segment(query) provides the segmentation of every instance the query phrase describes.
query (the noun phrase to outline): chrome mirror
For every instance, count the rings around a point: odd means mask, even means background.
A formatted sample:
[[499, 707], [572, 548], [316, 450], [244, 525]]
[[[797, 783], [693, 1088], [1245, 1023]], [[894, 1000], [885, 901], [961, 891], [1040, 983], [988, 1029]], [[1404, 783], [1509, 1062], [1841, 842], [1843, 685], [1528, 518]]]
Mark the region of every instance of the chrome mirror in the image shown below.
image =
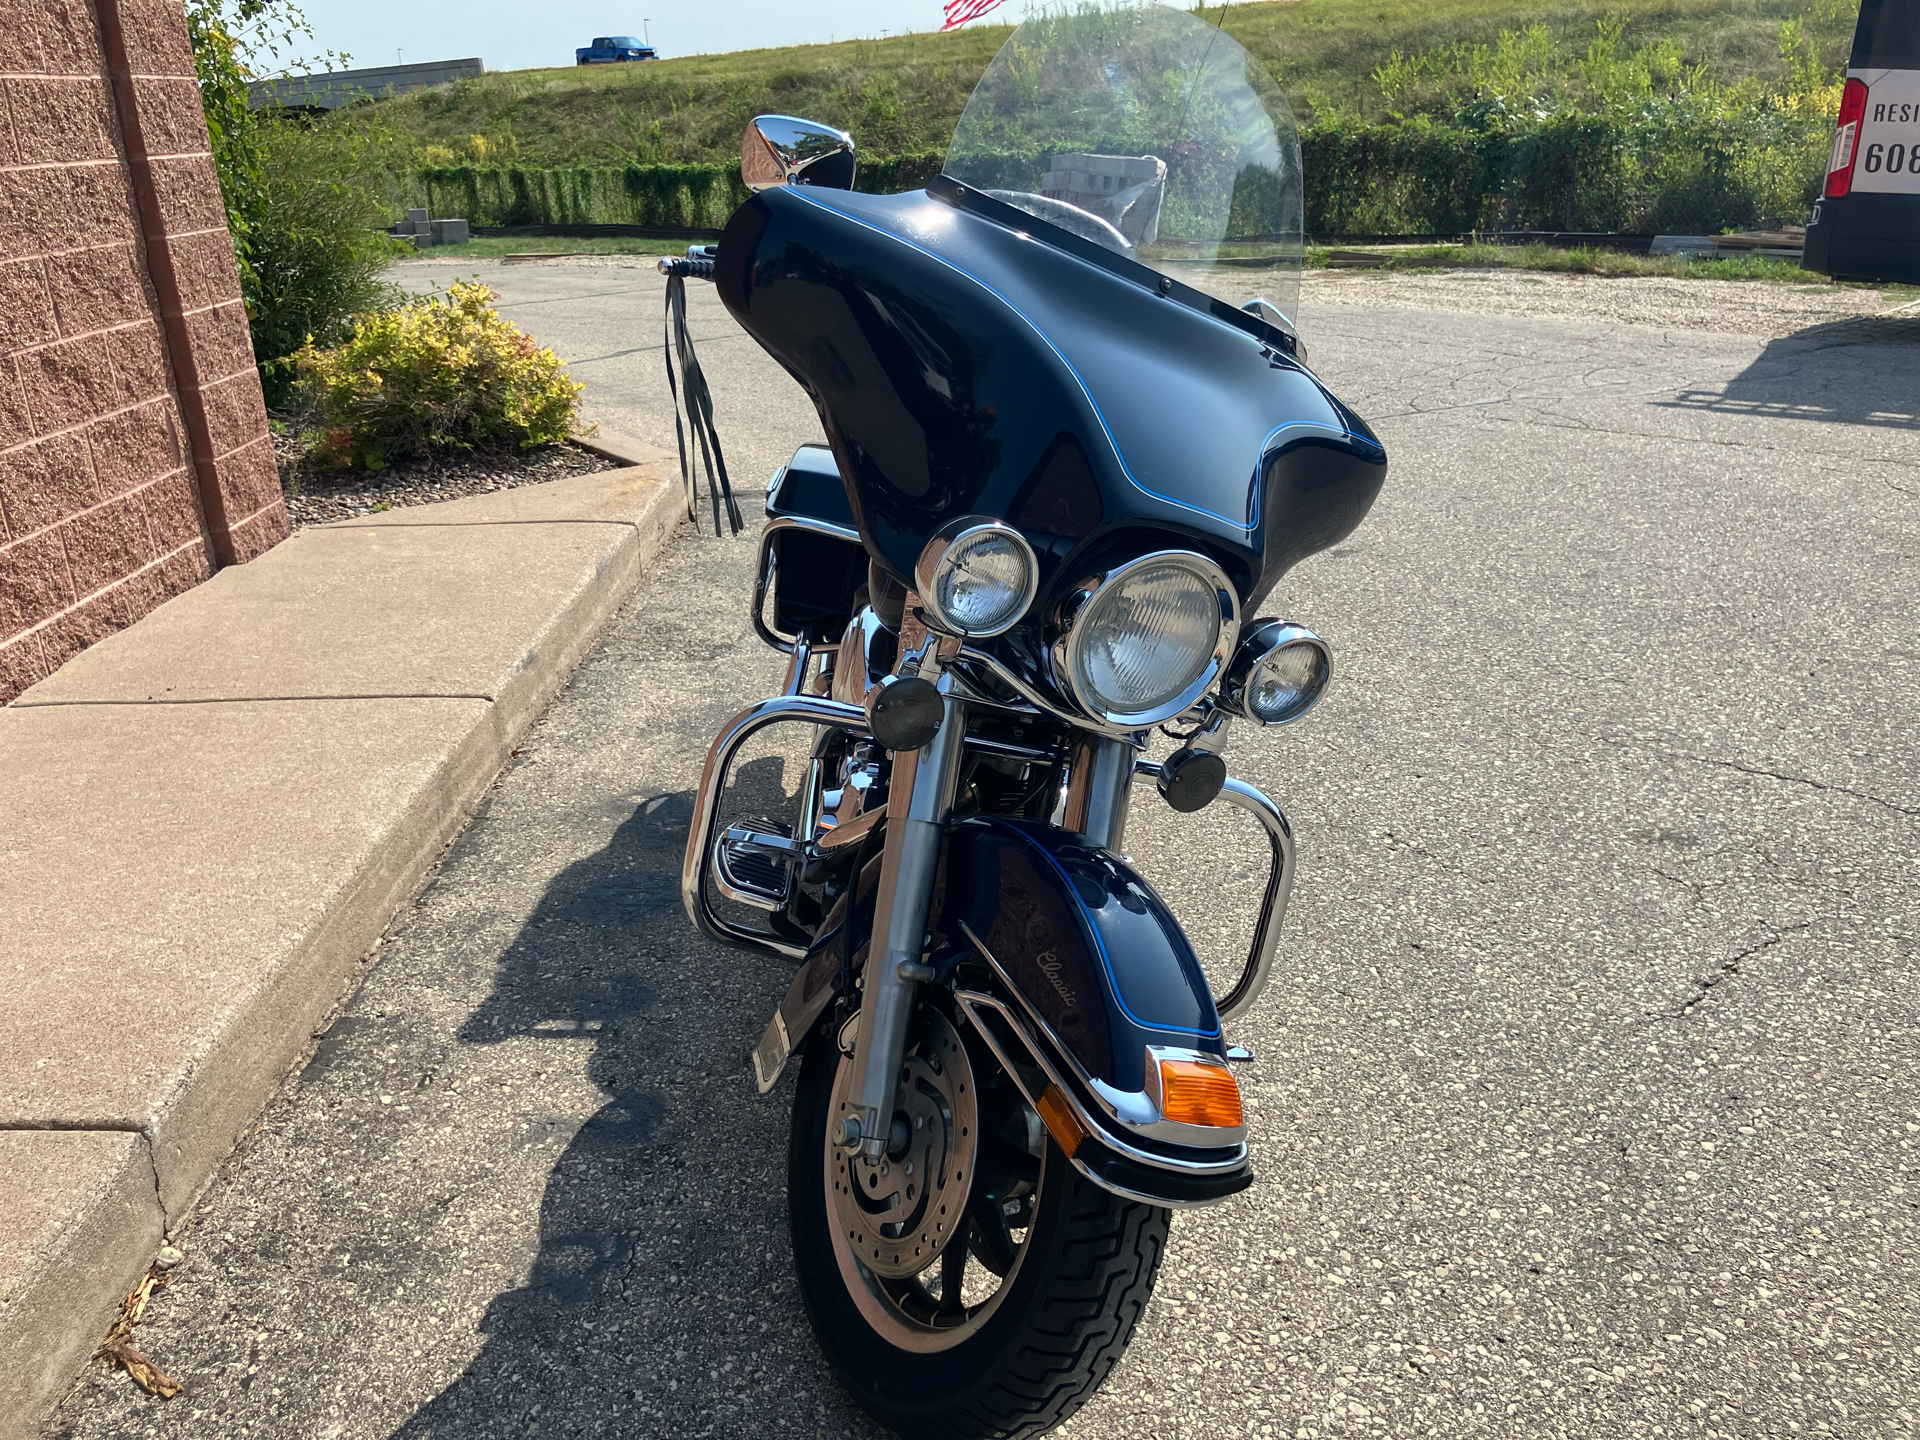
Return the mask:
[[753, 192], [786, 184], [801, 184], [852, 190], [856, 167], [855, 144], [850, 134], [816, 122], [783, 115], [762, 115], [750, 120], [743, 135], [741, 161], [742, 180]]

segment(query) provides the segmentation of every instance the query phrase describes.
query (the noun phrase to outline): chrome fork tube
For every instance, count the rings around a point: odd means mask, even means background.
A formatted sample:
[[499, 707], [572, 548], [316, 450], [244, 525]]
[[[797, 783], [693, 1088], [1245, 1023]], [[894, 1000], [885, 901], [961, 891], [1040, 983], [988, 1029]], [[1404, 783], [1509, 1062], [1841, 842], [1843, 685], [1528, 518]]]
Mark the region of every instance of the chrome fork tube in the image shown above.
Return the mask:
[[853, 1096], [857, 1134], [849, 1127], [837, 1138], [849, 1145], [857, 1142], [866, 1160], [877, 1163], [886, 1149], [894, 1107], [893, 1102], [916, 985], [932, 975], [922, 961], [928, 910], [946, 822], [954, 801], [965, 726], [965, 704], [954, 695], [952, 677], [943, 675], [939, 683], [945, 701], [942, 723], [932, 742], [918, 751], [897, 752], [893, 758], [887, 810], [887, 833], [876, 899], [875, 922], [865, 969], [854, 1063], [858, 1071]]
[[1074, 736], [1061, 827], [1084, 835], [1089, 845], [1119, 852], [1123, 844], [1137, 750], [1128, 741], [1081, 731]]

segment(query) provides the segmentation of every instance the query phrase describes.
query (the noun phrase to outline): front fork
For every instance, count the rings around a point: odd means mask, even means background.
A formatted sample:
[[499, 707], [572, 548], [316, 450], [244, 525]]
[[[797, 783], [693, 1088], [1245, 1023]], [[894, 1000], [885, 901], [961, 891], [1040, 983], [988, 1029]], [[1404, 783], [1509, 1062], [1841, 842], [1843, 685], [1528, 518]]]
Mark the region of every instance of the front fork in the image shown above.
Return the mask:
[[894, 752], [887, 805], [886, 836], [876, 897], [875, 921], [865, 968], [854, 1059], [853, 1115], [842, 1118], [836, 1140], [848, 1148], [857, 1148], [868, 1163], [878, 1163], [889, 1144], [896, 1090], [916, 986], [933, 975], [924, 962], [928, 913], [946, 825], [954, 803], [965, 729], [965, 704], [956, 696], [950, 673], [938, 680], [942, 701], [942, 721], [932, 740], [920, 749]]
[[[896, 752], [888, 799], [887, 830], [855, 1046], [854, 1114], [841, 1120], [840, 1144], [858, 1149], [869, 1163], [879, 1162], [889, 1143], [895, 1092], [916, 985], [934, 975], [922, 960], [927, 937], [927, 915], [947, 822], [955, 797], [966, 715], [948, 674], [940, 679], [944, 718], [933, 740], [920, 750]], [[1126, 741], [1083, 733], [1077, 737], [1062, 805], [1064, 827], [1085, 834], [1089, 845], [1118, 850], [1123, 838], [1135, 763], [1135, 748]]]

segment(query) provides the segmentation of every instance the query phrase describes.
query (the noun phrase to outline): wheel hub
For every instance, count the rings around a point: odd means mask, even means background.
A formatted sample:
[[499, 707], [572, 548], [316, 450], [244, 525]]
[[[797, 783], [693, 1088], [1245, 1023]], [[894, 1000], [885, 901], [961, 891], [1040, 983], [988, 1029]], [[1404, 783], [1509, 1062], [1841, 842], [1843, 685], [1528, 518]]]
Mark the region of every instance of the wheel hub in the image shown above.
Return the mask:
[[[916, 1042], [904, 1058], [889, 1128], [890, 1144], [880, 1160], [872, 1163], [828, 1140], [830, 1202], [834, 1221], [863, 1267], [878, 1275], [894, 1279], [913, 1276], [926, 1269], [954, 1236], [965, 1232], [967, 1199], [972, 1182], [978, 1131], [975, 1082], [964, 1044], [945, 1015], [928, 1008]], [[848, 1098], [856, 1072], [853, 1064], [843, 1059], [835, 1085], [831, 1134], [855, 1111]]]

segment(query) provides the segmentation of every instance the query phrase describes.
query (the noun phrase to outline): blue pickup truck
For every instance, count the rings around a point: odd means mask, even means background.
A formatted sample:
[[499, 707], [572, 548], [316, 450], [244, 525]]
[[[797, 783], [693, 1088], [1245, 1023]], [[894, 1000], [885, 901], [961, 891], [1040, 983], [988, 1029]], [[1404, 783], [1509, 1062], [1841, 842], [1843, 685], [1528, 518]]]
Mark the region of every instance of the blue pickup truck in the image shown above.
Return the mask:
[[657, 51], [634, 37], [628, 36], [596, 37], [588, 47], [576, 48], [576, 65], [584, 65], [649, 60], [657, 58]]

